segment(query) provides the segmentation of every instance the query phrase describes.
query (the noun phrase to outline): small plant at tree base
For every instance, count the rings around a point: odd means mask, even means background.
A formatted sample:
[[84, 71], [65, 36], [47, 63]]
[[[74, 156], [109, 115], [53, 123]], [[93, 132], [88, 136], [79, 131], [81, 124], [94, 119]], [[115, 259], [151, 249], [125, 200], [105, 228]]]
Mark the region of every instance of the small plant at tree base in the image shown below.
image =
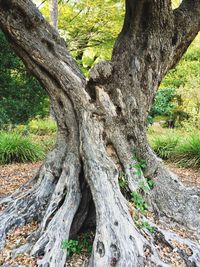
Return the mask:
[[144, 220], [140, 220], [140, 219], [136, 217], [137, 218], [133, 218], [136, 225], [139, 229], [144, 229], [148, 230], [152, 235], [155, 231], [155, 228], [150, 225], [148, 221]]
[[133, 155], [132, 160], [134, 160], [134, 163], [131, 167], [131, 169], [134, 169], [134, 174], [138, 176], [141, 176], [142, 175], [142, 171], [146, 168], [147, 164], [146, 166], [146, 161], [142, 159], [140, 159], [135, 156], [134, 157]]
[[146, 178], [146, 180], [151, 191], [153, 189], [155, 185], [155, 182], [150, 178]]
[[132, 192], [131, 195], [131, 200], [135, 205], [135, 206], [143, 215], [145, 212], [148, 208], [148, 206], [146, 202], [140, 193], [136, 192]]
[[68, 256], [72, 256], [74, 254], [79, 254], [84, 251], [85, 252], [89, 255], [92, 253], [92, 243], [93, 245], [92, 239], [92, 235], [87, 233], [82, 235], [81, 235], [78, 240], [63, 240], [61, 244], [61, 248], [64, 249], [68, 250], [67, 251]]
[[61, 244], [62, 249], [67, 249], [67, 252], [68, 256], [71, 256], [76, 253], [77, 254], [79, 254], [81, 252], [82, 248], [80, 245], [78, 240], [63, 240]]
[[91, 255], [92, 251], [93, 245], [92, 246], [93, 243], [90, 236], [86, 234], [85, 234], [83, 238], [80, 242], [82, 247], [82, 251], [83, 249], [86, 250], [87, 254], [90, 255]]
[[154, 185], [155, 185], [154, 181], [150, 178], [146, 178], [142, 179], [139, 183], [139, 189], [143, 190], [141, 191], [147, 192], [153, 189]]
[[153, 234], [155, 232], [155, 228], [150, 225], [148, 221], [143, 220], [141, 224], [141, 228], [147, 229], [149, 232]]

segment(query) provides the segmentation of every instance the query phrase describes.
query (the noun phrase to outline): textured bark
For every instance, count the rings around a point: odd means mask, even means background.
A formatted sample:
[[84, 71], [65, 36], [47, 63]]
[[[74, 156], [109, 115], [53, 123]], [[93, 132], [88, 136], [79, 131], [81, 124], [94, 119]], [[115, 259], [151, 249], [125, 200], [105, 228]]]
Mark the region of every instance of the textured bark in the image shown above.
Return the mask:
[[[199, 0], [190, 5], [184, 0], [179, 9], [172, 11], [170, 1], [165, 0], [155, 1], [140, 0], [126, 1], [126, 13], [124, 26], [115, 44], [111, 61], [98, 63], [91, 71], [89, 81], [86, 80], [69, 54], [65, 42], [45, 20], [30, 0], [0, 0], [0, 25], [17, 54], [22, 58], [29, 70], [36, 76], [50, 96], [58, 126], [58, 134], [56, 146], [48, 155], [36, 178], [32, 182], [32, 189], [28, 191], [19, 190], [11, 196], [0, 201], [7, 207], [0, 216], [2, 222], [0, 227], [1, 247], [3, 247], [6, 233], [15, 225], [22, 225], [36, 218], [40, 224], [39, 230], [35, 233], [36, 243], [31, 238], [26, 250], [39, 257], [38, 266], [61, 267], [65, 265], [66, 253], [60, 247], [62, 240], [76, 235], [81, 228], [86, 228], [91, 220], [90, 216], [96, 214], [96, 233], [89, 265], [93, 267], [115, 266], [120, 267], [148, 266], [169, 266], [160, 260], [152, 237], [148, 236], [136, 227], [129, 213], [127, 203], [120, 190], [118, 183], [118, 176], [121, 169], [125, 174], [131, 191], [137, 190], [139, 181], [145, 176], [155, 179], [156, 185], [149, 198], [158, 216], [171, 218], [198, 232], [200, 228], [199, 201], [199, 191], [192, 189], [187, 189], [165, 168], [148, 145], [145, 129], [146, 117], [150, 108], [160, 81], [166, 73], [180, 58], [199, 30]], [[138, 176], [129, 168], [136, 163], [132, 158], [133, 150], [137, 156], [146, 160], [147, 167], [144, 173]], [[199, 255], [199, 247], [190, 243], [194, 250], [194, 257], [186, 260], [197, 265], [200, 264]], [[169, 242], [168, 234], [163, 233], [164, 239]], [[187, 19], [187, 29], [183, 23], [183, 19]], [[150, 255], [145, 253], [146, 248], [150, 248]], [[90, 211], [95, 205], [95, 211]]]

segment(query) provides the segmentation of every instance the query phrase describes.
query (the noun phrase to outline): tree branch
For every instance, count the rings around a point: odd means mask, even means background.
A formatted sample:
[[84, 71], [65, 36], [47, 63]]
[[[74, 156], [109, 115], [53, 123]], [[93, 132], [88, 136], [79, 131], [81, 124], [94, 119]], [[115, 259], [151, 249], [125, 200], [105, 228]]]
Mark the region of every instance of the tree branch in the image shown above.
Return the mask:
[[[45, 21], [42, 15], [33, 3], [29, 0], [0, 0], [0, 26], [9, 40], [13, 48], [26, 64], [27, 66], [36, 77], [37, 79], [41, 80], [36, 69], [29, 64], [31, 59], [34, 63], [34, 64], [50, 76], [55, 78], [66, 93], [78, 101], [87, 102], [88, 97], [84, 89], [85, 85], [85, 80], [76, 63], [67, 51], [67, 47], [65, 41], [59, 35], [56, 30], [51, 27], [48, 22]], [[27, 53], [29, 56], [29, 61], [27, 61]], [[47, 88], [48, 90], [53, 90], [53, 88]]]
[[148, 26], [150, 24], [155, 23], [155, 21], [159, 21], [159, 14], [163, 13], [166, 17], [166, 10], [169, 11], [171, 10], [171, 1], [169, 0], [161, 0], [157, 1], [153, 0], [154, 1], [146, 0], [126, 0], [126, 12], [124, 22], [123, 30], [124, 34], [128, 30], [133, 29], [135, 32], [138, 26], [139, 28], [145, 30]]
[[173, 56], [172, 67], [178, 62], [198, 33], [200, 29], [200, 0], [183, 0], [181, 4], [178, 8], [174, 10], [173, 15], [174, 13], [174, 34], [172, 38]]

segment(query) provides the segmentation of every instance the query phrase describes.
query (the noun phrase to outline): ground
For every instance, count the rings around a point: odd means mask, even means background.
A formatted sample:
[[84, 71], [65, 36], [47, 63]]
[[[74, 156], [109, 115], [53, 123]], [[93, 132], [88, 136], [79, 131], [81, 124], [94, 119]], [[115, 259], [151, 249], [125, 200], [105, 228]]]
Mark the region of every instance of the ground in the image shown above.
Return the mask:
[[[0, 252], [0, 266], [10, 267], [14, 267], [19, 265], [22, 266], [32, 267], [36, 266], [36, 259], [27, 255], [22, 253], [13, 260], [11, 257], [11, 251], [15, 248], [20, 246], [26, 244], [27, 240], [27, 236], [32, 232], [37, 229], [38, 226], [36, 222], [32, 222], [31, 224], [28, 224], [21, 228], [17, 227], [10, 231], [7, 236], [6, 245], [4, 250]], [[12, 192], [16, 189], [21, 186], [33, 177], [36, 172], [41, 164], [41, 161], [36, 163], [28, 164], [15, 164], [0, 166], [0, 198]], [[163, 244], [160, 240], [158, 235], [157, 241], [158, 240], [157, 246], [159, 251], [160, 256], [166, 263], [170, 262], [172, 267], [187, 267], [177, 252], [177, 249], [183, 249], [189, 256], [191, 252], [189, 248], [186, 244], [174, 243], [175, 249], [173, 249], [168, 246]], [[183, 183], [187, 185], [200, 187], [200, 174], [197, 170], [180, 168], [170, 163], [168, 167], [180, 177]], [[200, 240], [199, 240], [184, 228], [180, 228], [175, 225], [169, 229], [167, 225], [160, 221], [155, 221], [151, 213], [149, 211], [148, 219], [163, 229], [163, 228], [167, 231], [174, 230], [180, 238], [189, 238], [200, 243]], [[84, 251], [80, 254], [75, 254], [67, 260], [66, 267], [82, 267], [87, 265], [88, 259], [88, 253]]]

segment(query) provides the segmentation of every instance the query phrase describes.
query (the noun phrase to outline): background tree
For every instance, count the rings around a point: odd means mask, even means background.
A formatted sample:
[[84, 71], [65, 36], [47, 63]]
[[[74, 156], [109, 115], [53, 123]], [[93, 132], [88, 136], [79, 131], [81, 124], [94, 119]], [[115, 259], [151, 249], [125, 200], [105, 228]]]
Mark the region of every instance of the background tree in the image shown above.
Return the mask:
[[50, 14], [51, 22], [52, 26], [56, 29], [58, 28], [58, 0], [50, 0]]
[[[178, 9], [172, 10], [171, 2], [167, 0], [152, 1], [146, 0], [126, 1], [126, 11], [124, 25], [115, 43], [111, 60], [96, 64], [90, 72], [89, 81], [85, 78], [68, 52], [65, 42], [45, 20], [30, 0], [0, 0], [0, 25], [16, 52], [24, 61], [27, 67], [39, 80], [50, 96], [54, 109], [58, 125], [58, 134], [56, 147], [48, 155], [40, 170], [32, 182], [32, 188], [24, 193], [22, 189], [1, 201], [6, 207], [1, 215], [0, 238], [3, 247], [6, 232], [16, 224], [24, 224], [34, 219], [38, 220], [40, 227], [36, 234], [36, 242], [31, 241], [28, 247], [34, 255], [39, 256], [39, 266], [64, 266], [67, 254], [60, 249], [62, 239], [76, 234], [82, 227], [86, 228], [91, 220], [95, 204], [96, 220], [96, 233], [89, 265], [93, 267], [98, 266], [143, 266], [147, 264], [164, 265], [159, 258], [151, 235], [147, 238], [143, 232], [138, 230], [131, 217], [125, 199], [120, 191], [118, 183], [119, 171], [123, 170], [130, 191], [136, 191], [144, 176], [154, 180], [155, 186], [148, 198], [156, 215], [171, 219], [192, 229], [198, 234], [200, 229], [199, 192], [193, 189], [187, 189], [178, 181], [177, 177], [167, 170], [149, 147], [146, 135], [146, 119], [160, 82], [169, 69], [177, 63], [199, 31], [200, 5], [199, 0], [183, 0]], [[186, 262], [199, 264], [199, 256], [198, 245], [188, 243], [193, 252], [193, 258], [183, 255]], [[138, 172], [138, 163], [137, 159], [143, 160], [143, 171]], [[163, 238], [170, 240], [163, 232]], [[148, 247], [150, 252], [146, 253]]]

